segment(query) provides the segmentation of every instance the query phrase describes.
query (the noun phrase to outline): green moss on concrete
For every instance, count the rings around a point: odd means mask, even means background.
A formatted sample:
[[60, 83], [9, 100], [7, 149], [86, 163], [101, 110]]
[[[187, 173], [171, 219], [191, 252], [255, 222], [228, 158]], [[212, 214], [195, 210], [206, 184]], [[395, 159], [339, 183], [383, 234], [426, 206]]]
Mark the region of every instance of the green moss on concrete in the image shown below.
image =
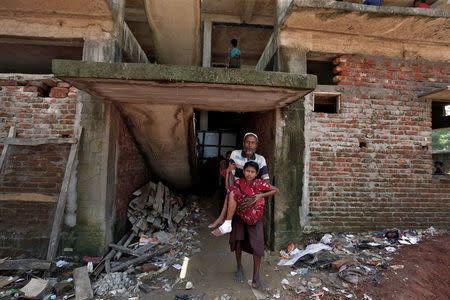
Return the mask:
[[56, 77], [63, 78], [91, 78], [114, 79], [137, 80], [143, 80], [163, 82], [183, 82], [242, 85], [274, 87], [302, 90], [313, 90], [318, 82], [315, 75], [304, 75], [275, 72], [268, 72], [264, 71], [199, 67], [146, 64], [116, 63], [87, 62], [68, 60], [53, 60], [52, 65], [52, 71]]
[[299, 215], [299, 208], [301, 204], [302, 190], [303, 186], [304, 154], [305, 143], [304, 140], [304, 108], [303, 101], [297, 101], [282, 109], [281, 113], [281, 117], [285, 124], [282, 130], [281, 146], [276, 147], [282, 150], [277, 153], [275, 161], [276, 168], [275, 173], [276, 186], [280, 189], [280, 197], [276, 197], [275, 206], [276, 214], [282, 213], [282, 218], [275, 221], [275, 249], [284, 249], [290, 242], [298, 242], [302, 237]]

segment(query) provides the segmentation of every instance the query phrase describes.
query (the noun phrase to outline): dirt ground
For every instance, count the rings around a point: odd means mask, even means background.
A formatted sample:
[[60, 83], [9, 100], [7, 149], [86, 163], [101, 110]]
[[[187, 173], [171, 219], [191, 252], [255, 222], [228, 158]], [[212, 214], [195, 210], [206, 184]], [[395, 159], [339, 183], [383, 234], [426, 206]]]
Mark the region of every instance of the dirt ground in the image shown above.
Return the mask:
[[[450, 299], [450, 244], [449, 233], [420, 241], [417, 245], [403, 246], [394, 254], [392, 264], [404, 265], [404, 269], [395, 271], [390, 269], [379, 271], [383, 276], [376, 288], [372, 281], [362, 281], [356, 285], [349, 284], [347, 293], [335, 293], [329, 285], [330, 292], [324, 291], [325, 283], [314, 291], [310, 290], [297, 294], [291, 289], [283, 289], [281, 282], [284, 278], [288, 279], [292, 286], [302, 281], [307, 281], [314, 277], [323, 279], [327, 272], [311, 270], [301, 278], [294, 278], [289, 276], [291, 267], [276, 267], [281, 255], [276, 252], [271, 252], [265, 257], [261, 267], [261, 278], [273, 288], [269, 299], [276, 299], [272, 296], [279, 290], [281, 299], [348, 299], [351, 295], [351, 299]], [[202, 246], [202, 251], [190, 257], [186, 278], [184, 282], [177, 284], [171, 292], [166, 292], [160, 289], [147, 294], [141, 293], [140, 299], [175, 299], [175, 296], [189, 295], [190, 299], [195, 296], [203, 295], [203, 299], [221, 299], [222, 295], [227, 294], [233, 299], [256, 299], [248, 283], [234, 283], [233, 276], [236, 266], [234, 253], [230, 252], [228, 242], [228, 235], [220, 237], [212, 236], [207, 226], [216, 215], [215, 200], [208, 199], [203, 201], [203, 221], [200, 226], [195, 229], [198, 233]], [[245, 280], [250, 280], [252, 275], [252, 257], [244, 253], [243, 258]], [[169, 282], [174, 282], [180, 272], [172, 268], [165, 272], [164, 277], [169, 278]], [[192, 281], [194, 289], [185, 290], [184, 286], [186, 281]], [[322, 292], [322, 296], [310, 296]]]

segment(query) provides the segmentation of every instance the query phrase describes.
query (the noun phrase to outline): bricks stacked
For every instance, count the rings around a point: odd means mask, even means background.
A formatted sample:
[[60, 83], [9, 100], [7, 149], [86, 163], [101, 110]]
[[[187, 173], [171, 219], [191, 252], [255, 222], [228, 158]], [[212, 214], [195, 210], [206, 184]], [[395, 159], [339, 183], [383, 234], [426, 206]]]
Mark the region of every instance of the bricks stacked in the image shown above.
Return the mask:
[[437, 227], [448, 227], [450, 223], [450, 181], [440, 181], [432, 178], [431, 133], [431, 102], [417, 99], [419, 94], [445, 86], [450, 82], [450, 65], [419, 62], [393, 61], [382, 58], [368, 58], [352, 56], [343, 56], [335, 60], [335, 80], [338, 84], [337, 90], [341, 93], [340, 114], [332, 114], [307, 112], [306, 121], [311, 127], [306, 134], [310, 149], [309, 176], [309, 224], [313, 230], [326, 231], [381, 229], [393, 226], [405, 228], [427, 227], [431, 225]]

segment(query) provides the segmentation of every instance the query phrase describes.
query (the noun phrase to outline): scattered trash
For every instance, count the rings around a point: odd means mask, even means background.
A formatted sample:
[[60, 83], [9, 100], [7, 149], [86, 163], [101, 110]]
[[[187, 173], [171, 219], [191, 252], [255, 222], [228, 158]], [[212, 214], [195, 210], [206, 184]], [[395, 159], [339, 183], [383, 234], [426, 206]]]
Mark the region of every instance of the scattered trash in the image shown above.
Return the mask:
[[192, 289], [193, 287], [193, 283], [190, 281], [189, 280], [186, 284], [185, 289], [186, 287], [186, 290]]
[[69, 264], [69, 262], [62, 260], [60, 260], [56, 262], [56, 267], [60, 268], [63, 267], [68, 266]]
[[287, 279], [283, 279], [281, 282], [281, 284], [288, 285], [289, 285], [289, 281]]
[[279, 299], [281, 297], [281, 293], [279, 289], [277, 289], [273, 295], [274, 298]]
[[393, 251], [394, 253], [397, 249], [394, 247], [385, 247], [385, 250], [392, 253]]
[[312, 254], [318, 252], [322, 250], [329, 250], [333, 249], [329, 246], [321, 243], [316, 243], [318, 244], [311, 244], [306, 247], [305, 250], [300, 250], [297, 248], [292, 251], [287, 260], [283, 260], [283, 259], [277, 264], [280, 266], [288, 266], [292, 265], [301, 257], [308, 254]]
[[322, 238], [320, 242], [324, 244], [330, 244], [332, 239], [332, 235], [330, 234], [325, 234]]
[[390, 266], [393, 270], [397, 270], [404, 269], [404, 265], [392, 265]]

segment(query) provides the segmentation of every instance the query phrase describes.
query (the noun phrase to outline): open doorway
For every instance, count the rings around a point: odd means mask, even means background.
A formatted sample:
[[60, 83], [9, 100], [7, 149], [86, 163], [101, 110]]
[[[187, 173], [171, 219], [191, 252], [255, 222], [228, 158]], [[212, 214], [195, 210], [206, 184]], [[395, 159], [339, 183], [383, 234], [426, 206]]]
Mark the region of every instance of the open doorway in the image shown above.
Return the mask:
[[[223, 205], [223, 201], [225, 196], [224, 189], [221, 185], [220, 175], [219, 174], [220, 162], [225, 159], [226, 153], [237, 149], [242, 149], [242, 139], [246, 132], [253, 132], [257, 134], [259, 138], [257, 153], [265, 157], [271, 179], [271, 183], [275, 184], [273, 176], [274, 165], [275, 135], [275, 110], [263, 112], [247, 112], [243, 113], [235, 112], [227, 112], [207, 111], [195, 110], [195, 128], [197, 140], [197, 159], [199, 167], [199, 181], [201, 184], [201, 192], [211, 195], [216, 199], [218, 209]], [[271, 247], [273, 240], [273, 199], [267, 199], [264, 213], [264, 221], [265, 241]]]

